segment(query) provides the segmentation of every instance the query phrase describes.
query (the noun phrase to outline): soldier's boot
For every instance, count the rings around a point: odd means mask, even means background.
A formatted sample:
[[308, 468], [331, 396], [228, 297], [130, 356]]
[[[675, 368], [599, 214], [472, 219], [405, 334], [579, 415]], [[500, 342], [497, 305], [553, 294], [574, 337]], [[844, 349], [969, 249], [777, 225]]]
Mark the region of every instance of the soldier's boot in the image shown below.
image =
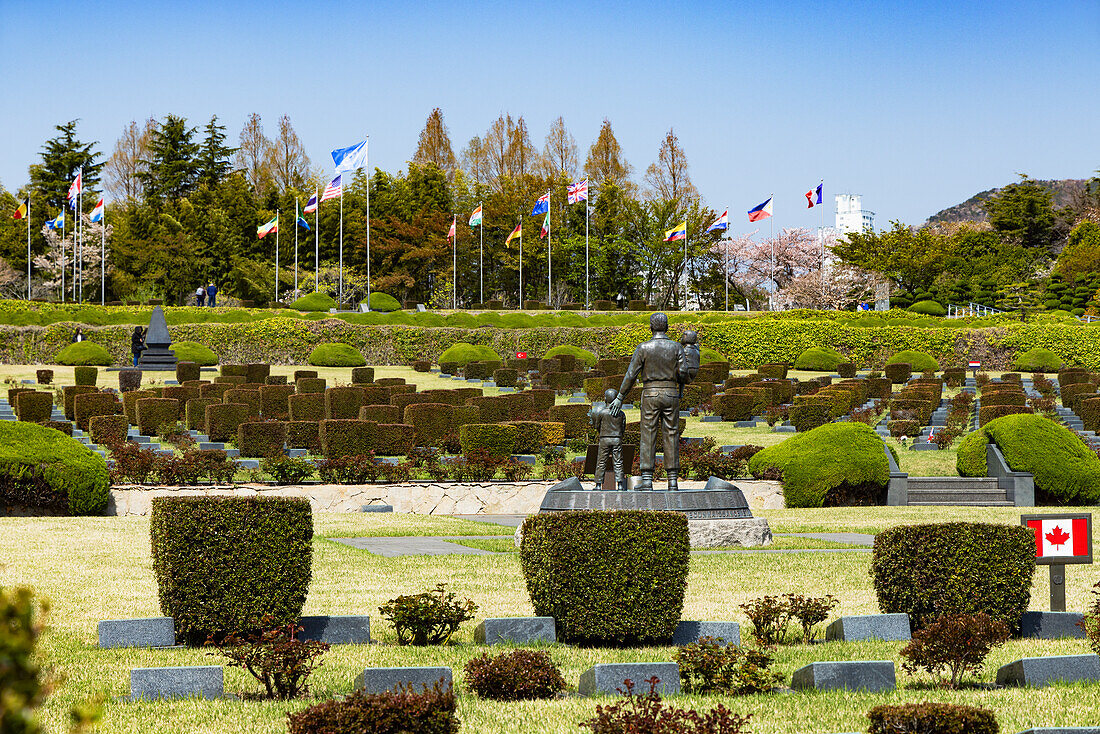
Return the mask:
[[653, 477], [653, 472], [642, 472], [639, 480], [635, 486], [635, 490], [640, 491], [649, 491], [653, 489], [652, 483]]
[[621, 472], [616, 472], [616, 484], [618, 491], [627, 491], [627, 483], [624, 474]]
[[678, 470], [667, 470], [667, 487], [668, 491], [678, 491]]

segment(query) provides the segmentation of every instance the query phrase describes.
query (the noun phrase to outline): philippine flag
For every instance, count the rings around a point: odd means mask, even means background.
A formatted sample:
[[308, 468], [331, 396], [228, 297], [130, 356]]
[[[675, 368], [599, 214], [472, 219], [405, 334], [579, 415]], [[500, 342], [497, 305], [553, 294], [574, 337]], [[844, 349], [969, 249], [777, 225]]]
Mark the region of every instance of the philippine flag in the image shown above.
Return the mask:
[[755, 222], [772, 216], [773, 213], [772, 208], [773, 197], [769, 197], [766, 201], [747, 211], [749, 222]]
[[104, 214], [104, 199], [100, 198], [90, 215], [90, 222], [98, 222], [102, 221]]
[[1089, 556], [1090, 541], [1087, 517], [1053, 519], [1027, 519], [1027, 526], [1035, 532], [1036, 558], [1057, 557]]
[[813, 208], [815, 205], [813, 198], [813, 190], [805, 192], [805, 197], [808, 203], [808, 208]]
[[728, 209], [710, 225], [706, 231], [707, 233], [715, 231], [723, 231], [728, 229]]

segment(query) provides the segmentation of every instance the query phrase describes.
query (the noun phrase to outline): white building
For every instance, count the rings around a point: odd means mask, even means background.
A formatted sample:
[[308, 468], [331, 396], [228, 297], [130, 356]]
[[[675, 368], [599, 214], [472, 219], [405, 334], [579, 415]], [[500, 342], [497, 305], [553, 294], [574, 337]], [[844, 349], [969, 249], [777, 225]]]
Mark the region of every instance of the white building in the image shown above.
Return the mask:
[[874, 228], [874, 212], [862, 209], [862, 197], [858, 194], [836, 194], [835, 198], [836, 203], [835, 224], [838, 236], [852, 232], [861, 232], [868, 228]]

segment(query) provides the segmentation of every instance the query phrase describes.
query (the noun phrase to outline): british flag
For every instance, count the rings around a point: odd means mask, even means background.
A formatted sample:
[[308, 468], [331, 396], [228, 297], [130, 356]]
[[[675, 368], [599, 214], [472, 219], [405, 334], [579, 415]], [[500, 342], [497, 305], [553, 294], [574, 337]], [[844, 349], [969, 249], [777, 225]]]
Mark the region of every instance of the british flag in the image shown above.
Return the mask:
[[570, 184], [567, 189], [567, 196], [568, 204], [574, 204], [583, 201], [587, 201], [588, 197], [588, 179]]

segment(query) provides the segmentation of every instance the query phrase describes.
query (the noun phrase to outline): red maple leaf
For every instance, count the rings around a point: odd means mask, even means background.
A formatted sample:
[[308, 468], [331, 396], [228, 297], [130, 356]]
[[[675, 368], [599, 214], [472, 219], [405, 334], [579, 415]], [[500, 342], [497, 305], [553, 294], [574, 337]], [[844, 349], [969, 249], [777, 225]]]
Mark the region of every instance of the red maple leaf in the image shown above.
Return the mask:
[[1070, 535], [1061, 530], [1060, 526], [1055, 526], [1052, 531], [1045, 536], [1048, 541], [1054, 546], [1060, 546], [1066, 543], [1066, 542], [1070, 537]]

